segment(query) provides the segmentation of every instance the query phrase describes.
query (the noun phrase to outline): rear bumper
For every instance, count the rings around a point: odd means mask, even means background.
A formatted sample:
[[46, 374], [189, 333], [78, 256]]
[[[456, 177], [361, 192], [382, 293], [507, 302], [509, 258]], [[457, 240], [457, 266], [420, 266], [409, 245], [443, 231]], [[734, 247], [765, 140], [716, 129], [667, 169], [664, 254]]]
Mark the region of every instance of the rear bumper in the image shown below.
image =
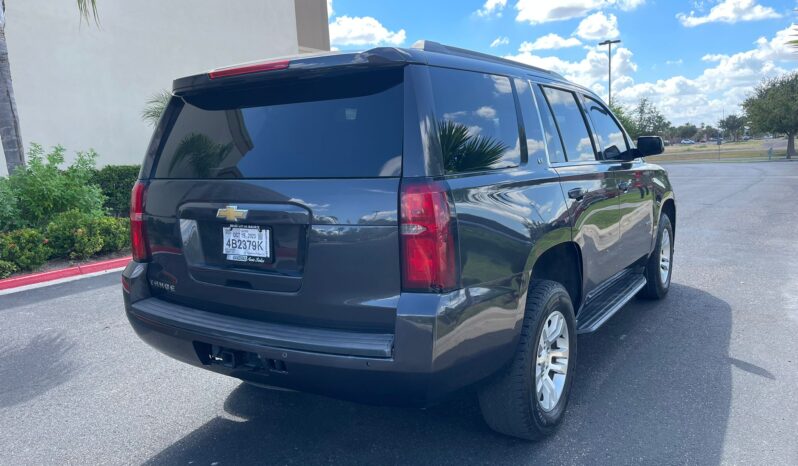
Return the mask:
[[[400, 296], [394, 334], [381, 334], [290, 326], [243, 319], [195, 309], [151, 297], [146, 282], [146, 264], [131, 262], [123, 273], [125, 307], [128, 320], [141, 339], [163, 353], [180, 361], [212, 371], [265, 385], [314, 393], [366, 403], [423, 406], [433, 403], [451, 392], [489, 376], [509, 361], [516, 345], [521, 316], [516, 301], [521, 299], [508, 285], [481, 289], [478, 295], [467, 289], [443, 295], [404, 293]], [[223, 350], [228, 358], [217, 357]]]

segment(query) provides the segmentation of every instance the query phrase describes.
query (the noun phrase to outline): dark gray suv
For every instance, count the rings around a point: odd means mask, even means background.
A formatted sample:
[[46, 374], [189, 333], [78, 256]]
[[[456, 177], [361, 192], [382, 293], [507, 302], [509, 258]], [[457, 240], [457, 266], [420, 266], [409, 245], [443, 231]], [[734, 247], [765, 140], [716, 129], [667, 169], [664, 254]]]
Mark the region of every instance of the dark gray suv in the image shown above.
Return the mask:
[[312, 392], [363, 402], [425, 406], [463, 387], [476, 386], [486, 422], [498, 432], [531, 439], [553, 431], [563, 416], [574, 374], [578, 333], [594, 331], [636, 295], [662, 299], [669, 289], [676, 217], [674, 197], [665, 170], [641, 158], [664, 150], [660, 137], [642, 137], [634, 143], [596, 94], [552, 72], [428, 41], [408, 49], [384, 48], [243, 65], [175, 80], [172, 97], [154, 134], [132, 195], [131, 224], [134, 259], [123, 272], [124, 301], [129, 322], [144, 341], [177, 360], [263, 386]]

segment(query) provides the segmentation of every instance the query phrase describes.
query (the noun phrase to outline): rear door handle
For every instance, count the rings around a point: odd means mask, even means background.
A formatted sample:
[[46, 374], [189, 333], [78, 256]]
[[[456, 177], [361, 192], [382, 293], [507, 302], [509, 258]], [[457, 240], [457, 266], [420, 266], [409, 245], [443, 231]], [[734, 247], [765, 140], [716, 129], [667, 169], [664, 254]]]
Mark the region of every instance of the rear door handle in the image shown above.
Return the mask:
[[578, 188], [574, 188], [568, 191], [568, 197], [575, 200], [579, 200], [583, 199], [585, 195], [585, 191], [583, 188], [579, 187]]

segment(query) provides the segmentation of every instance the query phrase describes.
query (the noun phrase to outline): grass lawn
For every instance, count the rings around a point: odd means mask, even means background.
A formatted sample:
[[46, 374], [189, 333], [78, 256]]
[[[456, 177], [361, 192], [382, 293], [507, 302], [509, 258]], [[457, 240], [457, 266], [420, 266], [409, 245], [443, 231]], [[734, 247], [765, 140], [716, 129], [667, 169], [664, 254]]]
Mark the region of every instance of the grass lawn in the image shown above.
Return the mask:
[[[734, 142], [725, 142], [720, 146], [721, 151], [742, 150], [759, 150], [766, 151], [769, 146], [768, 141], [774, 144], [779, 140], [773, 139], [771, 140], [754, 140]], [[677, 153], [686, 153], [712, 151], [717, 152], [718, 147], [716, 143], [709, 142], [707, 143], [699, 143], [691, 145], [685, 145], [677, 144], [666, 147], [666, 154]]]
[[665, 147], [665, 153], [650, 159], [655, 162], [660, 161], [664, 162], [675, 161], [705, 161], [764, 160], [768, 160], [768, 149], [773, 147], [772, 159], [784, 159], [786, 155], [786, 141], [782, 138], [733, 142], [725, 142], [719, 146], [712, 142], [689, 145], [674, 145]]
[[[678, 161], [709, 161], [762, 160], [768, 160], [768, 155], [767, 150], [760, 150], [730, 150], [694, 152], [670, 152], [666, 151], [664, 154], [648, 158], [652, 163]], [[773, 160], [782, 159], [786, 158], [786, 150], [773, 150]]]

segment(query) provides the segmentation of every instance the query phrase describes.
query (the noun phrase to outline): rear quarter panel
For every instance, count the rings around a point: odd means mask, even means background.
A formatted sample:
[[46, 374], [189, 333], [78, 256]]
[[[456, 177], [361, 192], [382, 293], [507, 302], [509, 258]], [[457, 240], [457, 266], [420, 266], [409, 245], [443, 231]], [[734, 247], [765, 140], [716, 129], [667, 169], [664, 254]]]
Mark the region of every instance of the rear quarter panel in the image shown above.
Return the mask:
[[[654, 192], [653, 216], [654, 220], [654, 226], [653, 231], [657, 232], [662, 209], [666, 202], [673, 202], [675, 208], [674, 212], [678, 212], [678, 206], [676, 206], [676, 197], [668, 175], [667, 169], [655, 163], [656, 157], [643, 159], [646, 175], [651, 181], [650, 185]], [[653, 251], [655, 244], [655, 236], [652, 235], [651, 251]], [[673, 220], [675, 234], [676, 217]]]
[[[463, 287], [456, 299], [452, 299], [438, 316], [434, 350], [434, 365], [437, 373], [448, 374], [438, 382], [443, 390], [448, 385], [467, 384], [495, 371], [511, 358], [517, 343], [524, 314], [525, 300], [532, 265], [542, 252], [559, 243], [572, 240], [567, 207], [556, 172], [530, 161], [528, 166], [471, 176], [447, 178], [452, 193], [457, 219], [460, 249], [461, 276]], [[466, 359], [470, 370], [453, 376], [448, 372]]]

